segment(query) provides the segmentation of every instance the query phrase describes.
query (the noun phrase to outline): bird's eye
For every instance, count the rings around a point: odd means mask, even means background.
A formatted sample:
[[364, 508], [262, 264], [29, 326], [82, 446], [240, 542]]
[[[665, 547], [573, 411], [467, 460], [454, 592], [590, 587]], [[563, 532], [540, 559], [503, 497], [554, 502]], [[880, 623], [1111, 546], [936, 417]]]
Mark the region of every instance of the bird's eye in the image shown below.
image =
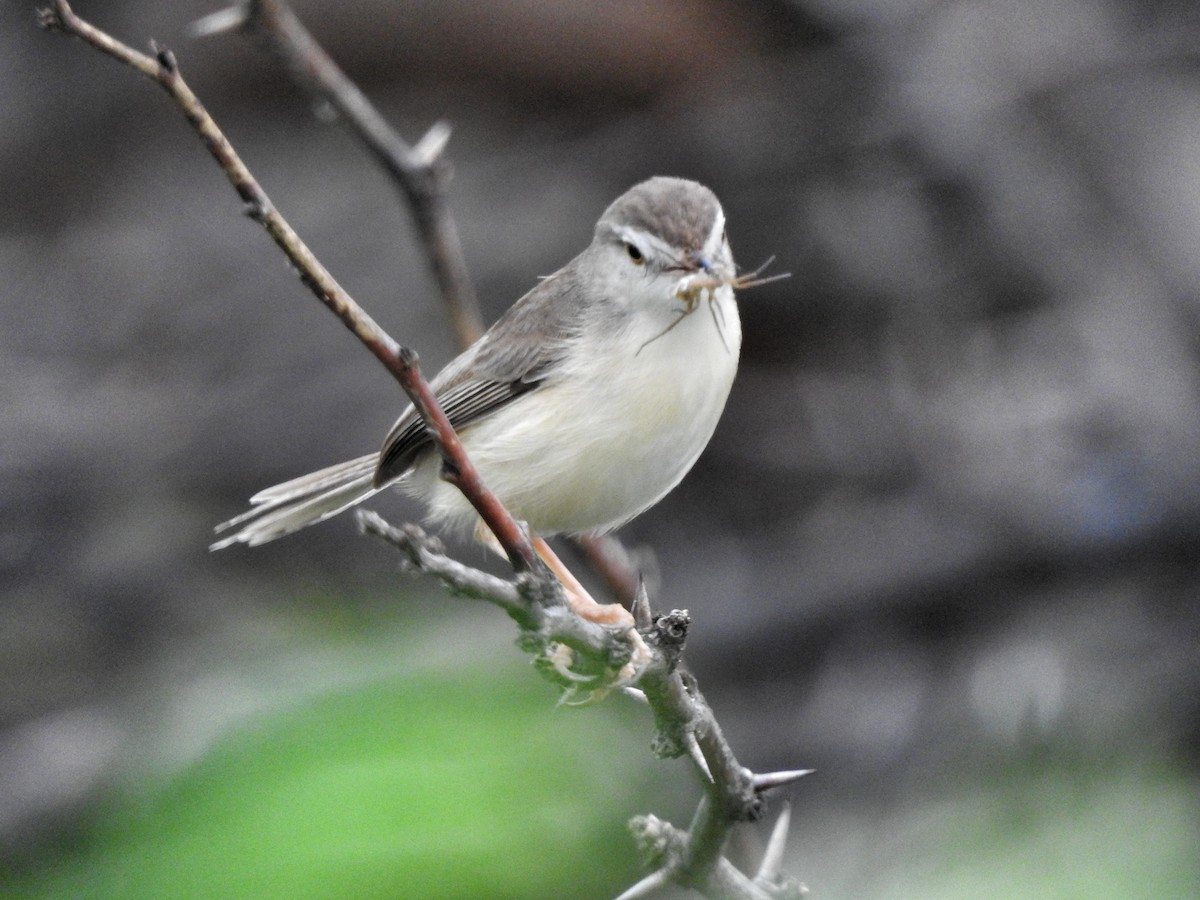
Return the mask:
[[641, 251], [632, 242], [625, 242], [625, 248], [630, 259], [637, 265], [643, 265], [645, 262], [645, 257]]

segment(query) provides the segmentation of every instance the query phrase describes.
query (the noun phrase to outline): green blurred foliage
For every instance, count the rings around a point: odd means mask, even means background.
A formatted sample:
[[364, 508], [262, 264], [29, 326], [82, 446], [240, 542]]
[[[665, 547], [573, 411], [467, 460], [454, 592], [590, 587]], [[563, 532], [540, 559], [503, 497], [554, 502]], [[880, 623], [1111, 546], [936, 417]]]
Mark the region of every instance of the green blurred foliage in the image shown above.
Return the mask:
[[554, 691], [518, 669], [519, 683], [476, 672], [472, 676], [410, 675], [327, 695], [239, 726], [201, 760], [168, 780], [107, 801], [76, 846], [56, 863], [1, 890], [4, 897], [171, 898], [597, 897], [615, 894], [637, 878], [636, 855], [624, 823], [641, 809], [633, 761], [647, 759], [629, 747], [649, 740], [648, 724], [608, 703], [582, 714], [554, 709]]
[[[655, 761], [649, 751], [652, 726], [647, 710], [616, 696], [582, 710], [555, 708], [556, 688], [536, 677], [521, 654], [504, 643], [508, 623], [460, 609], [452, 625], [408, 604], [303, 596], [291, 600], [285, 625], [243, 622], [237, 649], [224, 641], [220, 665], [201, 659], [194, 672], [218, 689], [191, 691], [186, 676], [156, 701], [148, 694], [142, 747], [129, 747], [128, 767], [136, 786], [111, 790], [58, 846], [25, 859], [23, 872], [0, 877], [2, 900], [188, 898], [596, 898], [614, 896], [642, 875], [625, 822], [647, 811], [684, 825], [702, 792], [684, 763]], [[827, 766], [788, 794], [797, 813], [786, 873], [808, 882], [817, 900], [952, 900], [1181, 898], [1200, 897], [1200, 791], [1186, 764], [1131, 756], [1132, 746], [1103, 748], [1062, 735], [948, 762], [877, 795], [866, 808], [852, 801], [844, 770]], [[757, 865], [774, 808], [763, 825], [740, 829], [730, 855], [749, 872]], [[181, 716], [207, 735], [204, 717], [222, 702], [235, 712], [200, 744], [174, 736], [164, 721]], [[181, 766], [178, 746], [207, 748]]]
[[920, 836], [918, 846], [927, 846], [920, 865], [911, 866], [903, 883], [874, 895], [882, 899], [921, 897], [927, 900], [1038, 898], [1049, 900], [1200, 897], [1200, 851], [1195, 782], [1181, 772], [1138, 771], [1135, 766], [1118, 772], [1082, 764], [1033, 773], [1012, 773], [992, 784], [961, 785], [960, 793], [943, 807], [932, 810], [932, 828]]
[[940, 785], [922, 784], [871, 811], [871, 822], [840, 809], [829, 809], [825, 817], [808, 810], [804, 839], [809, 843], [791, 863], [797, 875], [807, 875], [815, 897], [882, 900], [1122, 900], [1129, 898], [1200, 898], [1200, 797], [1195, 778], [1181, 765], [1073, 755], [1061, 748], [1044, 758], [999, 762], [992, 771], [946, 772]]

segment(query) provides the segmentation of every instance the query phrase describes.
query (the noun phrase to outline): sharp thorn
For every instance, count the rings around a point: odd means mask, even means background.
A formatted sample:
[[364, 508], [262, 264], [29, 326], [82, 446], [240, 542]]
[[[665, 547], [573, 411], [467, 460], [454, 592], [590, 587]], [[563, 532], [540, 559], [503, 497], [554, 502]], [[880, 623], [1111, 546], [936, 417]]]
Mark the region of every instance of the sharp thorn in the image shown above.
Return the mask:
[[774, 883], [779, 879], [790, 826], [790, 804], [785, 802], [782, 808], [770, 835], [756, 879], [770, 883]]
[[713, 783], [713, 778], [710, 769], [694, 734], [689, 729], [685, 734], [685, 746], [690, 756], [701, 772], [709, 783]]
[[640, 629], [646, 629], [652, 625], [653, 617], [644, 577], [639, 573], [637, 588], [632, 602], [631, 609], [636, 625]]
[[425, 167], [431, 166], [442, 154], [451, 135], [452, 127], [447, 121], [439, 120], [433, 124], [412, 149], [411, 154], [413, 162], [417, 165]]
[[237, 30], [245, 25], [249, 17], [248, 8], [245, 3], [239, 3], [227, 8], [208, 14], [193, 22], [186, 30], [188, 37], [194, 39], [199, 39]]
[[790, 784], [814, 772], [813, 768], [801, 770], [788, 770], [770, 773], [756, 774], [752, 776], [752, 786], [756, 792], [761, 792]]
[[638, 900], [638, 898], [650, 897], [670, 882], [670, 873], [665, 869], [659, 869], [644, 878], [619, 895], [615, 900]]

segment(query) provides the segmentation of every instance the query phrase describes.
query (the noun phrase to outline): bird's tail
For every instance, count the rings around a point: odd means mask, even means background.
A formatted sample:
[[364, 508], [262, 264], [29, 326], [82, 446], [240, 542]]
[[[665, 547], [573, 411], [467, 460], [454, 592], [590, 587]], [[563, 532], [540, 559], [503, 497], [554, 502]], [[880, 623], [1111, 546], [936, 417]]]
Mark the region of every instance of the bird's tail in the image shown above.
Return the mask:
[[380, 455], [375, 453], [338, 464], [263, 490], [251, 498], [251, 509], [244, 513], [215, 527], [218, 533], [237, 528], [234, 533], [212, 544], [209, 550], [218, 550], [240, 542], [254, 547], [326, 519], [370, 497], [383, 488], [374, 486], [373, 479]]

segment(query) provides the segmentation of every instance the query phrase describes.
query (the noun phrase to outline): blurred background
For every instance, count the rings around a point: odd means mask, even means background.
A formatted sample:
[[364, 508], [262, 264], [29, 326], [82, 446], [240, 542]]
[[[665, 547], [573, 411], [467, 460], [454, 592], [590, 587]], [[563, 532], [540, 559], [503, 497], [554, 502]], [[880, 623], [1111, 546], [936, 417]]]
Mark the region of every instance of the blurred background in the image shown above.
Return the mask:
[[[683, 0], [542, 3], [531, 0], [296, 2], [301, 18], [410, 141], [441, 117], [454, 124], [452, 202], [487, 321], [586, 245], [599, 212], [626, 187], [654, 173], [698, 178], [722, 198], [737, 259], [750, 269], [772, 255], [792, 278], [743, 294], [743, 367], [716, 439], [679, 490], [621, 534], [654, 554], [655, 606], [692, 611], [688, 658], [742, 762], [757, 770], [813, 766], [818, 772], [785, 792], [795, 811], [787, 870], [826, 898], [1189, 897], [1200, 892], [1200, 8], [1188, 0]], [[639, 876], [626, 819], [650, 811], [684, 826], [701, 791], [682, 763], [653, 759], [649, 714], [620, 696], [583, 710], [555, 709], [556, 691], [531, 671], [504, 616], [399, 574], [396, 556], [340, 518], [264, 548], [207, 553], [212, 528], [261, 487], [375, 448], [403, 404], [396, 384], [300, 285], [161, 91], [92, 50], [37, 30], [32, 3], [0, 5], [0, 317], [0, 892], [3, 896], [494, 897], [613, 896]], [[274, 60], [238, 35], [189, 40], [188, 24], [221, 6], [212, 0], [78, 2], [76, 11], [136, 46], [163, 42], [280, 208], [352, 294], [434, 371], [455, 352], [444, 313], [398, 193], [341, 125], [322, 119]], [[752, 866], [767, 834], [763, 825], [740, 829], [730, 855]], [[398, 496], [375, 506], [398, 521], [421, 513]]]

